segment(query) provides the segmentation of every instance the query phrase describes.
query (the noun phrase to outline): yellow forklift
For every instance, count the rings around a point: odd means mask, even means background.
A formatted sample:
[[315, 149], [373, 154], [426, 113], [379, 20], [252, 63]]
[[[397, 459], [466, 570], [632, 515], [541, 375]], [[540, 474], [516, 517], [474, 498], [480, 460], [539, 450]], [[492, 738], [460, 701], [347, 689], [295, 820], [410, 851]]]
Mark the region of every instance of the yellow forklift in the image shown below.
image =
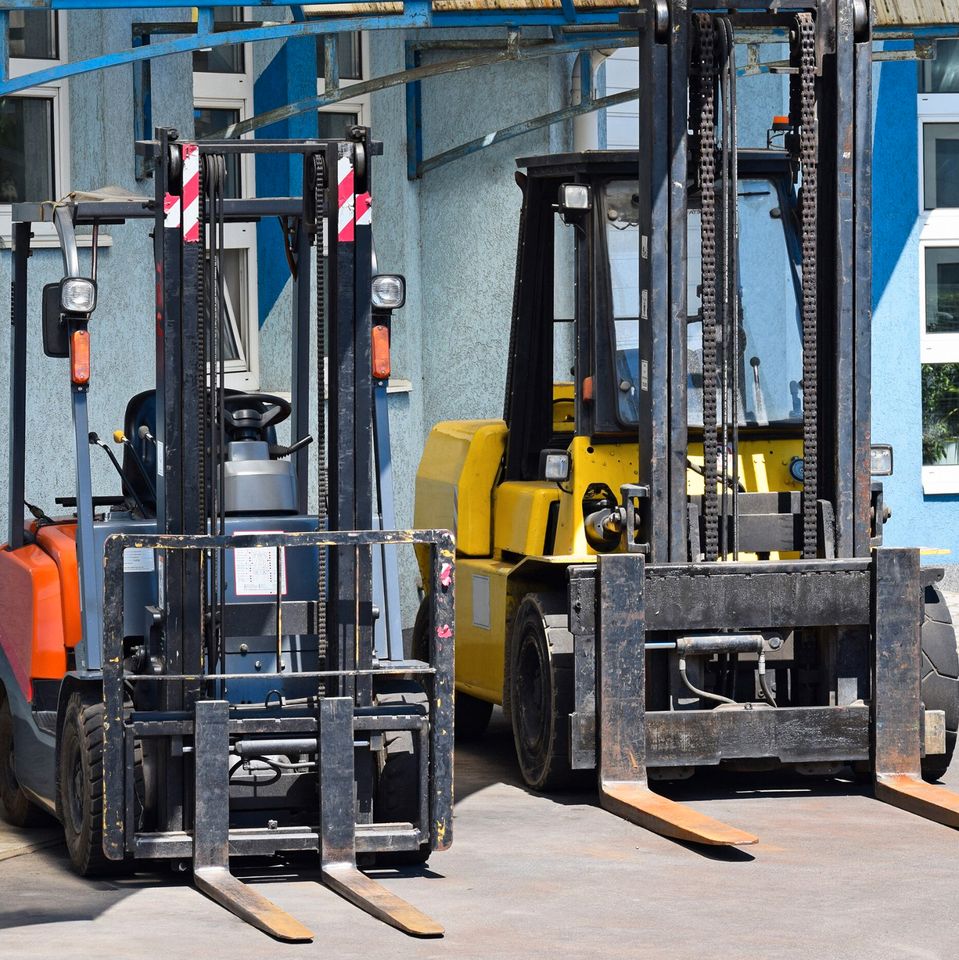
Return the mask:
[[[871, 37], [868, 4], [803, 0], [768, 11], [735, 2], [720, 14], [709, 4], [646, 0], [632, 19], [640, 38], [640, 150], [535, 157], [518, 161], [522, 206], [503, 419], [438, 423], [429, 436], [417, 476], [415, 524], [456, 530], [459, 591], [455, 682], [458, 735], [481, 735], [497, 703], [511, 721], [521, 775], [534, 790], [554, 790], [595, 768], [604, 807], [667, 836], [707, 844], [750, 844], [756, 837], [683, 808], [650, 790], [649, 780], [689, 778], [698, 768], [787, 768], [827, 777], [850, 769], [873, 778], [878, 798], [959, 827], [959, 797], [927, 782], [942, 776], [952, 759], [959, 722], [959, 664], [951, 618], [936, 583], [942, 572], [920, 567], [918, 550], [884, 548], [881, 475], [892, 472], [892, 450], [870, 444], [870, 251]], [[780, 37], [789, 50], [782, 72], [790, 111], [772, 123], [764, 150], [739, 147], [736, 45], [762, 35]], [[421, 653], [427, 637], [425, 604], [413, 641]]]

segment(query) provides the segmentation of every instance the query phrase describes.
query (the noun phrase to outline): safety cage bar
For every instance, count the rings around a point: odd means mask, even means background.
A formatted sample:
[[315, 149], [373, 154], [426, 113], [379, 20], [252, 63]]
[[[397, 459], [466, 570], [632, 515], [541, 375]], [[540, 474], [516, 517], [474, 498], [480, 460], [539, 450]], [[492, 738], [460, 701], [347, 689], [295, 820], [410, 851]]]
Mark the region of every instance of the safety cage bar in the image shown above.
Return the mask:
[[[122, 859], [125, 851], [140, 857], [197, 857], [197, 847], [218, 843], [235, 855], [272, 854], [279, 850], [320, 850], [325, 861], [338, 852], [350, 859], [355, 852], [414, 850], [429, 841], [432, 849], [446, 849], [452, 840], [453, 648], [454, 640], [453, 535], [445, 530], [417, 531], [323, 531], [254, 533], [229, 535], [114, 534], [104, 544], [104, 637], [103, 678], [104, 850], [110, 859]], [[316, 716], [266, 717], [267, 703], [257, 716], [234, 717], [230, 702], [203, 697], [204, 683], [244, 676], [225, 673], [134, 674], [123, 669], [124, 552], [128, 549], [153, 549], [163, 551], [217, 551], [259, 548], [361, 548], [407, 544], [430, 546], [429, 661], [383, 660], [374, 668], [294, 672], [297, 679], [316, 678], [318, 707]], [[229, 829], [229, 753], [231, 736], [264, 736], [305, 738], [317, 756], [320, 833], [303, 826]], [[420, 824], [355, 824], [353, 754], [355, 737], [410, 730], [419, 742]], [[138, 833], [136, 829], [134, 767], [136, 737], [193, 737], [196, 784], [193, 832]], [[323, 678], [340, 678], [354, 689], [356, 677], [413, 676], [426, 678], [430, 694], [428, 716], [419, 715], [415, 707], [383, 708], [357, 706], [355, 696], [326, 696]], [[130, 680], [183, 682], [194, 691], [193, 711], [133, 712], [124, 709], [125, 686]], [[354, 607], [353, 638], [359, 644], [362, 625]], [[262, 670], [258, 678], [291, 676]]]

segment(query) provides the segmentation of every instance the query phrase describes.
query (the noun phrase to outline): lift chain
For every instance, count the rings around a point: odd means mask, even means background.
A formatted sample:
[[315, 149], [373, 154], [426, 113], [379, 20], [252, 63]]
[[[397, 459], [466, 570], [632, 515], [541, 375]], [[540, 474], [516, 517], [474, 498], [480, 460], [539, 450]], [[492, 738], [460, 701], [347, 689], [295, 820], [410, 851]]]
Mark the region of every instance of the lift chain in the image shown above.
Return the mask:
[[[326, 405], [326, 339], [325, 335], [326, 313], [326, 275], [327, 253], [326, 195], [327, 175], [324, 153], [315, 153], [314, 158], [314, 212], [316, 279], [316, 308], [317, 440], [315, 445], [317, 466], [317, 507], [318, 527], [321, 531], [328, 526], [328, 483], [326, 457], [326, 431], [325, 427]], [[327, 565], [327, 550], [318, 547], [317, 564], [317, 621], [316, 626], [320, 659], [324, 662], [327, 652], [326, 619]]]
[[802, 263], [803, 403], [803, 557], [814, 558], [818, 555], [817, 510], [818, 483], [817, 396], [818, 349], [817, 336], [817, 263], [818, 140], [815, 81], [816, 55], [816, 38], [815, 21], [811, 13], [799, 13], [797, 19], [800, 59], [800, 145], [802, 217]]
[[705, 13], [696, 15], [699, 85], [699, 97], [693, 108], [694, 115], [698, 120], [698, 177], [701, 194], [701, 260], [702, 358], [703, 384], [702, 388], [704, 471], [704, 556], [707, 561], [717, 560], [719, 526], [717, 476], [717, 312], [716, 293], [717, 271], [715, 174], [715, 101], [716, 93], [714, 53], [715, 49], [715, 26], [713, 16]]

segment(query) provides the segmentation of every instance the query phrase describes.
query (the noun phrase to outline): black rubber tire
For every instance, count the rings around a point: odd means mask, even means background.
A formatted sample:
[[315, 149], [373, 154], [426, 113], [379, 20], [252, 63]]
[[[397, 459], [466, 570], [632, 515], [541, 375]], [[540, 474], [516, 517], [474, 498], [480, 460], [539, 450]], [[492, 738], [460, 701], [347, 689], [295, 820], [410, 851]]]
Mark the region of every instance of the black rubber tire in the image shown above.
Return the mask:
[[[378, 822], [409, 822], [415, 824], [419, 819], [419, 764], [418, 737], [411, 731], [396, 731], [385, 735], [385, 755], [379, 765], [374, 802], [374, 819]], [[418, 706], [428, 712], [428, 697], [426, 691], [416, 681], [393, 680], [381, 683], [374, 696], [376, 705], [398, 704]], [[431, 853], [430, 844], [425, 842], [418, 850], [376, 854], [376, 864], [391, 866], [423, 864], [427, 861]]]
[[67, 703], [60, 735], [58, 767], [59, 803], [68, 853], [74, 869], [82, 876], [115, 875], [129, 866], [126, 862], [109, 860], [104, 853], [102, 824], [103, 804], [102, 788], [103, 774], [103, 733], [104, 707], [102, 702], [92, 702], [79, 693], [73, 693]]
[[[492, 714], [493, 704], [458, 690], [454, 693], [454, 734], [457, 741], [466, 742], [479, 739], [486, 733]], [[411, 654], [414, 659], [429, 661], [428, 629], [429, 625], [429, 599], [425, 596], [419, 606], [414, 624], [411, 645]]]
[[924, 588], [924, 618], [921, 630], [922, 661], [921, 670], [921, 697], [925, 710], [944, 710], [946, 725], [946, 752], [922, 758], [920, 769], [924, 780], [931, 782], [938, 780], [946, 773], [954, 755], [959, 729], [959, 653], [950, 611], [938, 586], [930, 585]]
[[43, 810], [31, 801], [21, 788], [14, 770], [14, 729], [13, 718], [5, 690], [0, 685], [0, 803], [5, 821], [13, 826], [24, 828], [49, 824], [52, 820]]
[[527, 594], [517, 610], [510, 640], [510, 693], [511, 715], [517, 759], [524, 780], [529, 787], [539, 791], [552, 791], [570, 787], [575, 781], [569, 758], [569, 716], [573, 709], [572, 637], [568, 629], [568, 618], [562, 596], [548, 594]]

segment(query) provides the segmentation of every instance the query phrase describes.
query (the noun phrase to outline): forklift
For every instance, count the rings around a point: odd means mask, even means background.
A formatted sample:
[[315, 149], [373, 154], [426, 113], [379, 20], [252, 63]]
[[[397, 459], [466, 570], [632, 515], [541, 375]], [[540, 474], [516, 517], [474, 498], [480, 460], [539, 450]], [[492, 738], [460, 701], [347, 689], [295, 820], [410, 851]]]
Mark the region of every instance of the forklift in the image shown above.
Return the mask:
[[[516, 176], [523, 195], [503, 419], [439, 423], [429, 436], [417, 475], [415, 524], [457, 530], [457, 733], [481, 736], [497, 703], [512, 725], [519, 768], [529, 788], [553, 791], [596, 771], [602, 806], [661, 835], [697, 844], [750, 844], [756, 836], [699, 814], [651, 790], [651, 780], [684, 780], [700, 770], [792, 770], [815, 776], [868, 776], [879, 799], [959, 828], [959, 796], [933, 784], [952, 760], [959, 723], [959, 662], [951, 618], [937, 583], [943, 571], [920, 566], [919, 550], [882, 547], [882, 476], [892, 472], [892, 449], [870, 443], [871, 33], [869, 4], [851, 0], [766, 3], [645, 0], [629, 19], [639, 32], [640, 150], [632, 152], [597, 151], [522, 159]], [[762, 149], [740, 146], [736, 49], [744, 42], [779, 42], [789, 53], [777, 65], [789, 114], [775, 117]], [[413, 644], [417, 656], [429, 641], [429, 611], [425, 603]]]
[[[51, 205], [14, 206], [8, 539], [0, 557], [0, 795], [7, 820], [23, 826], [52, 813], [62, 822], [71, 864], [84, 877], [132, 869], [140, 861], [168, 860], [233, 914], [282, 941], [309, 941], [313, 932], [230, 873], [231, 858], [319, 855], [321, 882], [372, 915], [413, 936], [442, 936], [442, 927], [357, 868], [422, 862], [452, 840], [453, 544], [449, 532], [376, 530], [374, 520], [374, 377], [388, 377], [390, 312], [404, 302], [403, 277], [373, 274], [370, 186], [373, 157], [382, 150], [363, 127], [354, 127], [343, 140], [184, 140], [166, 127], [135, 147], [154, 169], [154, 198], [78, 198]], [[142, 336], [155, 342], [156, 387], [131, 397], [115, 441], [122, 446], [122, 463], [89, 424], [88, 399], [96, 387], [97, 232], [105, 225], [137, 222], [151, 230], [156, 280], [156, 307], [143, 317]], [[292, 273], [291, 398], [227, 389], [225, 371], [236, 352], [226, 286], [224, 228], [234, 222], [274, 228]], [[25, 424], [39, 413], [28, 407], [27, 344], [40, 336], [49, 365], [70, 391], [75, 442], [75, 494], [56, 499], [74, 515], [58, 516], [52, 505], [27, 505], [34, 518], [25, 524]], [[382, 552], [416, 543], [429, 554], [432, 635], [425, 662], [405, 659], [396, 641], [380, 642], [386, 613], [371, 587]], [[302, 168], [302, 196], [231, 198], [227, 181], [230, 159], [242, 154], [281, 156]], [[43, 288], [39, 322], [27, 318], [31, 224], [54, 219], [64, 278]], [[103, 448], [119, 474], [119, 494], [92, 491], [91, 451]], [[94, 232], [89, 271], [81, 268], [76, 231], [85, 226]], [[289, 418], [291, 443], [279, 443], [277, 426]]]

